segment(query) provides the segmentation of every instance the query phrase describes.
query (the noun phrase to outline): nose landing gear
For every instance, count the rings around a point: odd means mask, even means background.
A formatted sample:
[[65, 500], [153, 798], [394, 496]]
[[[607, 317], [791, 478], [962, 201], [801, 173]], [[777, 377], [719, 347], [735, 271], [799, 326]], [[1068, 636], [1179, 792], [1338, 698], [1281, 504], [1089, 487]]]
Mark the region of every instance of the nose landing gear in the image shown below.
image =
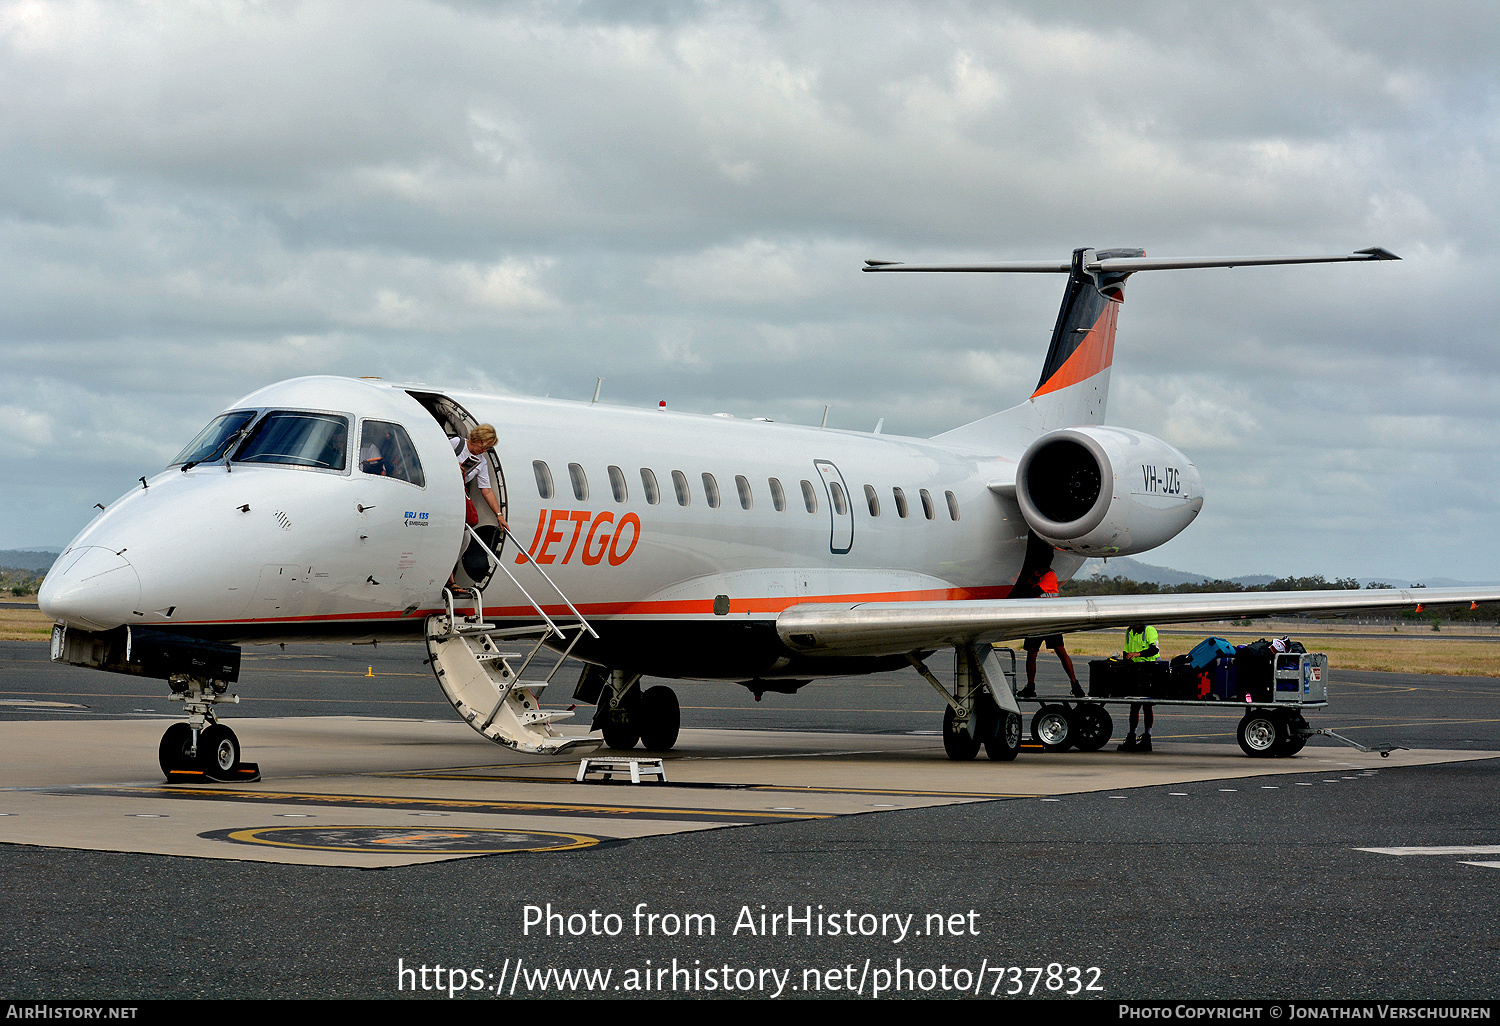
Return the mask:
[[180, 675], [167, 679], [171, 690], [170, 700], [184, 702], [188, 721], [173, 724], [164, 734], [159, 745], [159, 764], [169, 783], [234, 782], [252, 782], [260, 779], [258, 764], [242, 762], [240, 744], [233, 730], [217, 721], [214, 706], [219, 702], [239, 703], [238, 695], [225, 695], [228, 683]]

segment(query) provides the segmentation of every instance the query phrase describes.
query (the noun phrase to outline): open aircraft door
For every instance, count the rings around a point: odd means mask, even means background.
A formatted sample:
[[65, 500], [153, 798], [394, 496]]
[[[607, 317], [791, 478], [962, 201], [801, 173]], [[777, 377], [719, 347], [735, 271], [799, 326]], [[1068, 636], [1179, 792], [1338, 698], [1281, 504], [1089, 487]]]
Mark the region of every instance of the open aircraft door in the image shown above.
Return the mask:
[[823, 484], [831, 521], [830, 548], [834, 554], [848, 554], [852, 548], [854, 525], [852, 501], [841, 473], [835, 465], [825, 460], [815, 460], [814, 464], [818, 471]]
[[[448, 437], [467, 437], [469, 431], [479, 423], [465, 408], [452, 398], [440, 393], [409, 390], [408, 394], [425, 408], [438, 423]], [[459, 586], [485, 588], [498, 568], [478, 545], [465, 545], [461, 559], [455, 570], [455, 579]], [[503, 549], [508, 538], [480, 493], [477, 482], [468, 486], [467, 495], [474, 505], [480, 521], [474, 531], [490, 550], [503, 558]], [[503, 513], [508, 510], [505, 478], [497, 454], [492, 449], [487, 456], [493, 490]]]

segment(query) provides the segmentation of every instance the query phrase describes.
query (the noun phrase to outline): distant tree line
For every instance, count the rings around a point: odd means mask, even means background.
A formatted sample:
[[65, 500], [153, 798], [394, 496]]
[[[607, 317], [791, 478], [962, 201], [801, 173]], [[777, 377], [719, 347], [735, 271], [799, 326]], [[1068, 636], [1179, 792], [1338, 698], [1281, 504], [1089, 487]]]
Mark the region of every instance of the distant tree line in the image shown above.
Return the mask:
[[39, 588], [45, 575], [31, 570], [10, 568], [0, 568], [0, 593], [18, 596], [33, 595]]
[[1308, 577], [1285, 577], [1261, 585], [1246, 585], [1238, 582], [1215, 579], [1202, 582], [1167, 585], [1135, 581], [1119, 576], [1076, 579], [1061, 585], [1061, 595], [1068, 596], [1180, 594], [1289, 591], [1300, 590], [1358, 590], [1362, 587], [1354, 577], [1328, 581], [1321, 574]]

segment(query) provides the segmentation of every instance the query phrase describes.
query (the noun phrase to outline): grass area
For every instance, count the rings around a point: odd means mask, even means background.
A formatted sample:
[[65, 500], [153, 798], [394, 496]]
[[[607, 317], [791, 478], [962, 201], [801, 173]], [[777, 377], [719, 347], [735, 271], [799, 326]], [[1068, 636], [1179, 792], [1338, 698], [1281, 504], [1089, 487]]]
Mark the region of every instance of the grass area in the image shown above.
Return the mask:
[[51, 635], [52, 621], [43, 615], [35, 606], [35, 596], [21, 598], [7, 596], [7, 601], [15, 603], [26, 602], [30, 603], [29, 608], [0, 608], [0, 640], [29, 640], [46, 641]]

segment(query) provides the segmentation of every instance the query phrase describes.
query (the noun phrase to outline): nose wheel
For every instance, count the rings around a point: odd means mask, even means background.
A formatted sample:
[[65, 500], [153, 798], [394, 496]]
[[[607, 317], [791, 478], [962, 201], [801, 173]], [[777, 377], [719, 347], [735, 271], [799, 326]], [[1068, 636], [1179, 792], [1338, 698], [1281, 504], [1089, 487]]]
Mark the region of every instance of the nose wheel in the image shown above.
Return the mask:
[[213, 706], [220, 701], [238, 702], [237, 696], [225, 696], [226, 686], [221, 682], [175, 677], [168, 680], [172, 691], [171, 699], [184, 702], [188, 720], [172, 724], [163, 735], [159, 747], [159, 765], [168, 783], [251, 782], [261, 779], [257, 764], [241, 762], [241, 746], [234, 731], [216, 720]]

